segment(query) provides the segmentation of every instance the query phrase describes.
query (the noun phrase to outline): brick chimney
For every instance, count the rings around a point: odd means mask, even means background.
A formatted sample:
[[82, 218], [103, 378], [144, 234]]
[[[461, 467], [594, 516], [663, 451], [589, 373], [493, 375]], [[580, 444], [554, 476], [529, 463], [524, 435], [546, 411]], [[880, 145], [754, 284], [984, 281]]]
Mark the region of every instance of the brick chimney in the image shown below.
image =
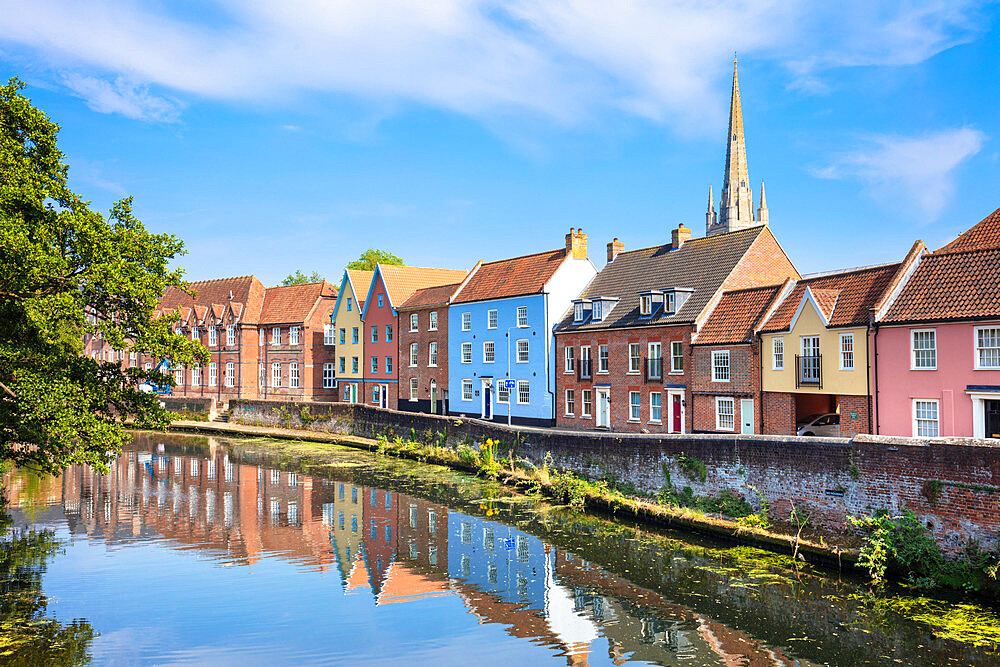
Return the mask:
[[683, 223], [680, 223], [677, 229], [672, 230], [672, 249], [678, 249], [687, 241], [691, 238], [692, 230], [684, 227]]
[[608, 263], [613, 262], [617, 255], [624, 250], [624, 245], [618, 238], [614, 238], [613, 241], [607, 244], [607, 259]]
[[587, 236], [582, 229], [577, 229], [571, 228], [569, 233], [565, 236], [566, 242], [566, 250], [570, 257], [574, 259], [587, 259]]

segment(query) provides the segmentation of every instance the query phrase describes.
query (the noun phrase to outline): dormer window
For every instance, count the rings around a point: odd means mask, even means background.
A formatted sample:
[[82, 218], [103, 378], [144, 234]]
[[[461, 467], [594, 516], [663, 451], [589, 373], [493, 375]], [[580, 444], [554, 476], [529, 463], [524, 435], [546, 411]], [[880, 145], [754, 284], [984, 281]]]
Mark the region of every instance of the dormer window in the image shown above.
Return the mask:
[[644, 295], [640, 297], [640, 315], [646, 317], [650, 316], [652, 313], [652, 295]]
[[591, 307], [592, 321], [597, 322], [601, 322], [610, 314], [618, 300], [617, 298], [607, 297], [602, 297], [604, 296], [591, 299]]
[[592, 306], [592, 317], [593, 321], [598, 322], [603, 319], [603, 302], [599, 301], [595, 301]]
[[664, 312], [671, 314], [675, 313], [675, 307], [676, 301], [674, 292], [671, 291], [664, 294]]
[[582, 302], [579, 302], [574, 305], [574, 322], [582, 322], [584, 318], [584, 307]]

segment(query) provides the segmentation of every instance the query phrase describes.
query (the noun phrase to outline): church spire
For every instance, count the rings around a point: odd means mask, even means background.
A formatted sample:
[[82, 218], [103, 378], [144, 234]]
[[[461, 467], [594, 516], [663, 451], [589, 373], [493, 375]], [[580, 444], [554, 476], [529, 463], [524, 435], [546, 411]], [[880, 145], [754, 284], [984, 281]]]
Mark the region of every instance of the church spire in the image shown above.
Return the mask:
[[718, 220], [714, 228], [707, 230], [709, 234], [729, 232], [753, 226], [752, 194], [750, 188], [737, 66], [737, 61], [734, 57], [734, 66], [726, 160]]
[[765, 193], [764, 183], [762, 180], [757, 213], [757, 223], [763, 225], [768, 225], [768, 212]]
[[716, 223], [716, 214], [714, 204], [713, 188], [710, 186], [707, 211], [706, 214], [706, 234], [710, 233], [709, 232]]

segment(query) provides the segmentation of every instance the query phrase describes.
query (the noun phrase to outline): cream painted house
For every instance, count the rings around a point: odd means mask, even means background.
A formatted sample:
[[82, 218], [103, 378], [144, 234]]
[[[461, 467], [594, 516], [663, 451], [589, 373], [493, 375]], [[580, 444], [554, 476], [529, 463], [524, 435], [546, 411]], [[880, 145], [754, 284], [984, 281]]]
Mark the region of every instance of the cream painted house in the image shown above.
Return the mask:
[[336, 374], [339, 400], [352, 403], [364, 402], [365, 391], [363, 382], [364, 372], [364, 329], [362, 317], [362, 310], [374, 276], [374, 271], [345, 270], [334, 311], [333, 318], [334, 334], [336, 338]]

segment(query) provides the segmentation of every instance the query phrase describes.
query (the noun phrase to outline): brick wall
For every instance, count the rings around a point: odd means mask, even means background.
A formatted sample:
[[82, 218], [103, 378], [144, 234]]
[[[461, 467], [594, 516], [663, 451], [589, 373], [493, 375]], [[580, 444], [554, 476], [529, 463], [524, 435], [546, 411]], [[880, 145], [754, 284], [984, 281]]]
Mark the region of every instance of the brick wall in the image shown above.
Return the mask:
[[743, 258], [730, 274], [723, 286], [725, 290], [741, 289], [782, 283], [787, 277], [798, 278], [799, 274], [770, 231], [766, 229], [754, 242]]
[[[436, 382], [438, 407], [436, 408], [439, 415], [447, 410], [447, 404], [444, 400], [448, 387], [448, 305], [413, 310], [399, 311], [399, 393], [397, 409], [408, 411], [431, 412], [431, 398], [430, 385], [431, 381]], [[429, 349], [432, 342], [437, 342], [437, 367], [429, 366]], [[416, 402], [410, 401], [410, 378], [416, 378], [418, 386], [418, 398]], [[417, 343], [416, 367], [410, 367], [410, 348], [412, 343]], [[429, 330], [430, 312], [437, 312], [437, 330]], [[416, 314], [418, 319], [418, 331], [410, 332], [410, 322], [411, 314]]]
[[762, 392], [761, 400], [763, 415], [763, 433], [769, 435], [785, 435], [794, 434], [796, 429], [796, 406], [795, 397], [792, 393]]
[[840, 425], [841, 429], [841, 435], [849, 438], [859, 434], [871, 434], [869, 417], [870, 409], [869, 396], [843, 395], [838, 395], [837, 399], [840, 411], [841, 419]]
[[[761, 414], [759, 342], [743, 344], [717, 345], [692, 345], [692, 363], [691, 386], [693, 395], [692, 428], [693, 432], [725, 432], [717, 427], [716, 412], [716, 397], [729, 397], [733, 398], [734, 414], [733, 432], [740, 432], [743, 418], [741, 399], [752, 399], [754, 403], [753, 428], [755, 433], [760, 433]], [[730, 382], [716, 382], [712, 380], [712, 352], [729, 351]]]

